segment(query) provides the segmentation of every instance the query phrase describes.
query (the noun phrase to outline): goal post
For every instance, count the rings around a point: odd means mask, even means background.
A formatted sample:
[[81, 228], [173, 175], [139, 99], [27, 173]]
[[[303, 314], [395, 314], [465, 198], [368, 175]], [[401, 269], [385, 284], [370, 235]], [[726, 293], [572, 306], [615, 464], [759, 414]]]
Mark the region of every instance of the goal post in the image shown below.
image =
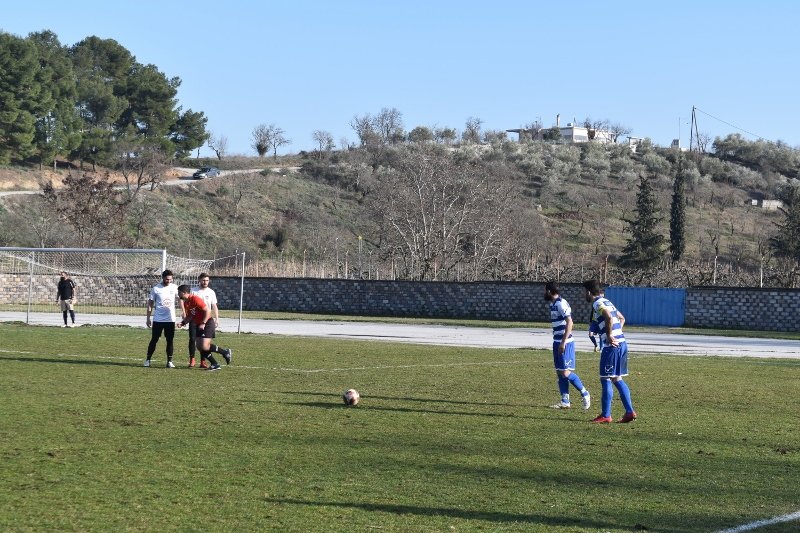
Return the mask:
[[[236, 263], [242, 254], [214, 260], [184, 258], [168, 254], [166, 249], [112, 249], [0, 247], [0, 282], [4, 288], [0, 295], [0, 310], [3, 314], [3, 319], [50, 325], [63, 324], [62, 313], [56, 298], [60, 271], [67, 272], [76, 285], [75, 308], [80, 323], [131, 324], [140, 325], [151, 287], [160, 282], [162, 270], [173, 270], [175, 283], [196, 286], [199, 273], [214, 274], [215, 269], [230, 276], [228, 265], [232, 257]], [[226, 294], [227, 309], [239, 309], [239, 332], [241, 328], [241, 315], [243, 291], [236, 295]], [[137, 316], [136, 323], [130, 319]], [[244, 273], [242, 269], [241, 287]]]

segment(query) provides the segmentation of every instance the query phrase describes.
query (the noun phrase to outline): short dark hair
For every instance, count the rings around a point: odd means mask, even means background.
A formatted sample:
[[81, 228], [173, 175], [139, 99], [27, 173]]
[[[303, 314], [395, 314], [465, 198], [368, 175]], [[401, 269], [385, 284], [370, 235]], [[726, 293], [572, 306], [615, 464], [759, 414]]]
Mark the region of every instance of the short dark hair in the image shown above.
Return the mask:
[[183, 294], [187, 293], [191, 293], [191, 289], [189, 285], [183, 284], [178, 287], [178, 293], [183, 293]]
[[558, 286], [556, 282], [550, 281], [545, 284], [545, 289], [548, 293], [553, 294], [560, 294], [560, 291]]
[[174, 276], [173, 272], [171, 270], [167, 269], [162, 272], [161, 277], [164, 278], [168, 276]]
[[602, 289], [599, 281], [595, 279], [591, 279], [583, 282], [583, 287], [591, 294], [596, 296], [602, 293]]
[[210, 276], [207, 273], [203, 272], [199, 274], [198, 279], [198, 280]]

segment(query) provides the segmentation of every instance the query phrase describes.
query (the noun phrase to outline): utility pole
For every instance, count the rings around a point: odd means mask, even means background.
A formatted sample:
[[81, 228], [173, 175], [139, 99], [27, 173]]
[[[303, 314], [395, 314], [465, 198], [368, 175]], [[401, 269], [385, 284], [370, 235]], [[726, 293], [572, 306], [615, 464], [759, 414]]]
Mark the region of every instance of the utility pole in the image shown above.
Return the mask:
[[696, 116], [696, 108], [694, 105], [692, 108], [692, 120], [690, 128], [690, 144], [689, 151], [691, 152], [693, 148], [694, 140], [697, 139], [697, 151], [700, 152], [699, 134], [697, 125]]

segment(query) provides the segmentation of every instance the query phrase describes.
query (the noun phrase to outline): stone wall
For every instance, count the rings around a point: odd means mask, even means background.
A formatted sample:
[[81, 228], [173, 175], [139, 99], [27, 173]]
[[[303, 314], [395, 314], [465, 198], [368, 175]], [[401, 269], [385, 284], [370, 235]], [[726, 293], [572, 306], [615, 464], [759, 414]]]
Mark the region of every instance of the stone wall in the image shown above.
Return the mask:
[[[526, 321], [549, 321], [549, 312], [542, 297], [544, 284], [540, 283], [484, 282], [461, 283], [449, 282], [378, 281], [363, 280], [283, 278], [245, 278], [243, 309], [366, 316], [426, 317]], [[239, 294], [239, 280], [227, 278], [213, 278], [211, 285], [217, 292], [221, 307], [236, 304]], [[562, 286], [563, 295], [571, 304], [578, 320], [588, 321], [589, 307], [583, 301], [583, 289], [579, 284]]]
[[685, 325], [689, 327], [707, 327], [727, 329], [740, 329], [774, 331], [800, 331], [800, 289], [725, 288], [719, 287], [695, 287], [687, 290], [686, 298]]
[[[542, 298], [544, 283], [500, 282], [477, 282], [465, 283], [294, 278], [246, 278], [244, 284], [244, 310], [254, 310], [342, 315], [449, 318], [543, 322], [549, 321], [548, 308]], [[753, 289], [710, 287], [695, 287], [686, 290], [685, 326], [692, 327], [786, 331], [800, 331], [800, 289]], [[124, 277], [75, 277], [79, 303], [101, 305], [144, 306], [151, 286], [159, 281], [151, 276]], [[0, 274], [0, 304], [27, 303], [28, 274]], [[216, 291], [221, 309], [239, 309], [240, 278], [212, 277], [211, 287]], [[588, 322], [589, 306], [584, 300], [584, 289], [578, 284], [566, 284], [561, 287], [563, 295], [572, 306], [575, 322]], [[54, 276], [34, 276], [34, 303], [54, 302], [58, 278]]]
[[[151, 287], [160, 281], [160, 276], [73, 276], [79, 305], [134, 307], [145, 307]], [[28, 304], [29, 274], [12, 274], [0, 273], [0, 304]], [[33, 305], [54, 303], [57, 293], [58, 275], [34, 275], [30, 286]]]

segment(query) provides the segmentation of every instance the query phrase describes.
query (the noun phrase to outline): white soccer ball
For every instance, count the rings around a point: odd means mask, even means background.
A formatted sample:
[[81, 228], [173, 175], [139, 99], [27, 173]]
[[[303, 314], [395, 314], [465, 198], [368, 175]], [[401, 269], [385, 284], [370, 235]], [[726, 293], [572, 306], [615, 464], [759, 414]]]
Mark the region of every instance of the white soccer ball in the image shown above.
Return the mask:
[[360, 395], [357, 390], [353, 389], [349, 389], [344, 392], [342, 396], [344, 404], [348, 406], [355, 406], [359, 403], [360, 399]]

